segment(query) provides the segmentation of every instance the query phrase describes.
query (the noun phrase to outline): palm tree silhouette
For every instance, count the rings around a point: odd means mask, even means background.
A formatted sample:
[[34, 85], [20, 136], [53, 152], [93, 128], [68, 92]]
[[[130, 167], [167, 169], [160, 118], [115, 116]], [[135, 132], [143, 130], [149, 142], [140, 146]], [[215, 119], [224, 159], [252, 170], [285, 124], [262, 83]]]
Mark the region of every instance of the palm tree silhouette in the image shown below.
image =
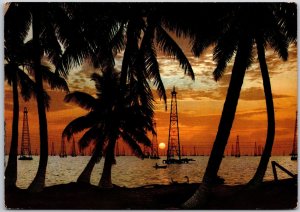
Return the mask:
[[[7, 165], [5, 172], [5, 187], [15, 187], [17, 179], [17, 165], [18, 143], [18, 133], [19, 113], [18, 84], [21, 88], [21, 93], [26, 102], [30, 97], [31, 93], [30, 88], [31, 83], [33, 83], [29, 77], [19, 68], [21, 59], [21, 48], [23, 47], [23, 43], [27, 33], [21, 33], [19, 32], [27, 31], [28, 27], [24, 24], [16, 25], [8, 23], [14, 15], [14, 14], [18, 12], [18, 8], [11, 6], [10, 10], [7, 11], [4, 18], [6, 25], [4, 29], [5, 47], [5, 78], [12, 87], [13, 91], [13, 110], [12, 133], [11, 144], [10, 148], [9, 157]], [[19, 29], [21, 26], [22, 30]]]
[[[153, 80], [154, 84], [157, 88], [160, 97], [166, 102], [165, 88], [160, 77], [159, 68], [156, 56], [156, 51], [155, 40], [161, 50], [169, 55], [173, 56], [180, 61], [181, 66], [194, 80], [194, 76], [192, 68], [180, 47], [177, 44], [162, 27], [163, 23], [152, 11], [153, 5], [148, 9], [150, 16], [145, 10], [139, 6], [126, 4], [118, 5], [120, 13], [116, 16], [115, 14], [111, 14], [116, 4], [99, 4], [91, 6], [84, 4], [74, 9], [76, 16], [81, 17], [84, 10], [84, 20], [79, 20], [79, 24], [85, 28], [85, 35], [89, 42], [96, 45], [95, 50], [91, 58], [95, 66], [101, 66], [109, 64], [114, 65], [114, 57], [117, 52], [124, 50], [124, 54], [122, 63], [121, 78], [119, 97], [119, 101], [123, 102], [124, 90], [130, 83], [131, 88], [134, 83], [141, 100], [145, 106], [145, 111], [153, 116], [153, 96], [147, 79]], [[94, 158], [92, 157], [85, 170], [77, 180], [81, 182], [89, 182], [90, 175], [93, 165]], [[93, 11], [98, 5], [101, 12], [97, 17], [86, 15], [87, 11]], [[89, 26], [97, 26], [102, 29], [101, 31], [94, 27]], [[113, 149], [113, 146], [108, 146], [111, 148], [110, 153]], [[96, 13], [88, 12], [88, 14], [94, 14]], [[94, 152], [93, 156], [98, 153]], [[139, 42], [142, 45], [139, 47]]]
[[[10, 57], [10, 56], [7, 50], [4, 59], [8, 62], [5, 65], [5, 78], [10, 86], [12, 86], [13, 92], [13, 112], [12, 133], [11, 144], [10, 148], [9, 157], [7, 165], [5, 172], [5, 187], [15, 187], [17, 178], [17, 166], [18, 144], [18, 134], [19, 112], [18, 86], [20, 87], [21, 93], [22, 98], [27, 102], [31, 97], [34, 92], [34, 87], [35, 87], [34, 83], [31, 79], [20, 67], [22, 65], [17, 57]], [[6, 47], [9, 45], [6, 41]], [[11, 46], [9, 51], [13, 51], [12, 50]], [[20, 45], [18, 48], [21, 49]]]
[[95, 143], [95, 148], [91, 159], [78, 179], [79, 182], [89, 182], [91, 173], [96, 162], [105, 154], [105, 161], [102, 176], [99, 183], [99, 187], [112, 187], [111, 176], [111, 170], [112, 166], [115, 162], [114, 152], [116, 140], [120, 138], [128, 144], [136, 156], [142, 158], [143, 154], [138, 142], [150, 146], [151, 142], [147, 136], [147, 131], [153, 131], [152, 122], [153, 116], [147, 112], [142, 104], [137, 99], [137, 94], [132, 92], [137, 91], [137, 86], [127, 87], [124, 98], [121, 106], [118, 96], [120, 88], [120, 74], [115, 72], [110, 66], [103, 71], [101, 76], [95, 73], [91, 76], [96, 88], [96, 98], [86, 93], [76, 91], [65, 96], [66, 103], [71, 101], [76, 103], [83, 108], [89, 110], [89, 113], [84, 116], [78, 118], [69, 123], [64, 130], [62, 136], [64, 140], [65, 136], [69, 140], [73, 134], [88, 129], [78, 142], [81, 148], [86, 148], [93, 140]]
[[[32, 26], [32, 41], [28, 42], [29, 50], [30, 71], [33, 73], [36, 85], [35, 89], [38, 108], [39, 119], [40, 129], [39, 127], [40, 139], [40, 158], [38, 170], [36, 176], [28, 189], [32, 191], [39, 191], [43, 189], [45, 182], [45, 178], [48, 156], [48, 138], [47, 121], [45, 107], [48, 107], [47, 100], [43, 86], [43, 79], [47, 80], [52, 88], [56, 88], [59, 83], [58, 87], [66, 89], [66, 83], [59, 75], [67, 65], [64, 64], [70, 64], [74, 61], [80, 62], [80, 59], [75, 60], [76, 54], [66, 58], [67, 53], [62, 55], [61, 45], [62, 44], [66, 47], [68, 47], [66, 38], [70, 38], [75, 35], [73, 28], [69, 29], [68, 20], [70, 20], [64, 12], [63, 4], [50, 4], [28, 3], [11, 3], [8, 11], [13, 10], [14, 12], [12, 16], [5, 20], [8, 26], [14, 25], [18, 26], [18, 33], [27, 35], [29, 26]], [[41, 59], [50, 61], [55, 67], [61, 67], [54, 72], [46, 71], [50, 69], [41, 63]], [[16, 19], [23, 20], [16, 24]], [[67, 29], [66, 31], [61, 30], [62, 28]], [[65, 24], [63, 28], [61, 24]], [[61, 44], [58, 41], [61, 40]]]
[[[275, 116], [274, 109], [271, 86], [269, 74], [265, 56], [265, 49], [268, 43], [277, 53], [279, 57], [286, 61], [288, 58], [288, 46], [290, 42], [294, 42], [297, 38], [293, 32], [297, 28], [295, 22], [294, 25], [289, 25], [290, 18], [296, 20], [297, 13], [295, 4], [287, 5], [278, 5], [280, 4], [274, 6], [274, 9], [266, 6], [254, 7], [256, 14], [254, 21], [255, 21], [256, 25], [254, 36], [255, 41], [257, 49], [258, 58], [261, 70], [267, 110], [268, 126], [266, 142], [262, 156], [258, 167], [255, 174], [248, 184], [252, 186], [256, 186], [262, 183], [267, 167], [272, 150], [274, 140], [275, 132]], [[285, 13], [280, 13], [279, 17], [273, 15], [273, 11], [279, 11], [286, 7]], [[279, 24], [285, 26], [280, 28]]]
[[[268, 72], [264, 55], [264, 46], [268, 43], [283, 59], [287, 58], [288, 37], [284, 33], [282, 26], [285, 24], [280, 23], [285, 19], [278, 20], [274, 15], [274, 11], [278, 10], [278, 4], [265, 4], [235, 4], [231, 11], [233, 16], [230, 22], [226, 23], [227, 27], [220, 37], [217, 41], [214, 51], [214, 58], [217, 63], [217, 67], [214, 72], [215, 79], [218, 80], [224, 72], [227, 64], [235, 53], [236, 54], [230, 82], [219, 126], [218, 131], [203, 179], [202, 184], [196, 192], [183, 206], [189, 208], [201, 207], [206, 201], [206, 195], [210, 190], [214, 182], [217, 177], [217, 173], [219, 169], [230, 132], [234, 118], [240, 92], [246, 69], [250, 66], [253, 61], [253, 45], [256, 44], [258, 51], [258, 56], [261, 68], [266, 99], [268, 118], [268, 131], [265, 150], [260, 162], [257, 172], [252, 181], [253, 185], [261, 182], [267, 167], [268, 161], [271, 154], [275, 130], [274, 111], [271, 88]], [[255, 10], [255, 18], [253, 16]], [[285, 6], [283, 3], [281, 6]]]

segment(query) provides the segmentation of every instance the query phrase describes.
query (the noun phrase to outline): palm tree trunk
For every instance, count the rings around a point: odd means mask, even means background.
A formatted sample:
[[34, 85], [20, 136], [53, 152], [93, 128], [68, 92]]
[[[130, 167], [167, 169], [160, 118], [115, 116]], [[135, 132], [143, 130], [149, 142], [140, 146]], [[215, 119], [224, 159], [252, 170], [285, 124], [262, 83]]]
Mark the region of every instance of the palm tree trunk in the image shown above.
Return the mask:
[[40, 129], [39, 127], [40, 139], [40, 157], [38, 169], [37, 173], [33, 181], [30, 185], [28, 189], [33, 192], [38, 192], [44, 189], [45, 183], [45, 179], [48, 157], [48, 137], [47, 122], [44, 99], [43, 92], [43, 82], [41, 72], [41, 51], [39, 41], [40, 27], [38, 11], [38, 8], [35, 4], [33, 7], [32, 24], [33, 38], [33, 42], [35, 53], [34, 57], [35, 79], [37, 88], [36, 93], [37, 91], [37, 102], [39, 119], [39, 123]]
[[261, 40], [262, 39], [258, 37], [256, 40], [258, 55], [262, 76], [266, 103], [268, 122], [268, 126], [266, 142], [262, 156], [260, 160], [260, 162], [255, 174], [248, 184], [250, 186], [256, 186], [262, 183], [265, 173], [267, 169], [268, 163], [271, 156], [272, 149], [274, 141], [275, 131], [275, 117], [273, 101], [271, 85], [269, 76], [268, 71], [268, 69], [265, 57], [265, 52], [263, 44]]
[[5, 172], [5, 185], [6, 189], [10, 187], [16, 187], [17, 175], [17, 165], [18, 145], [18, 137], [19, 111], [18, 90], [17, 86], [18, 86], [17, 76], [15, 73], [13, 81], [13, 115], [12, 130], [12, 134], [10, 150], [7, 166]]
[[225, 102], [223, 108], [221, 119], [219, 125], [218, 130], [206, 169], [201, 185], [191, 198], [186, 201], [183, 205], [183, 208], [199, 208], [203, 206], [207, 201], [207, 194], [210, 192], [216, 178], [223, 156], [224, 152], [230, 133], [234, 119], [240, 93], [243, 82], [244, 77], [247, 66], [247, 60], [248, 52], [251, 47], [250, 43], [246, 39], [240, 43], [236, 56], [233, 68], [230, 82]]
[[98, 156], [99, 154], [99, 150], [98, 152], [96, 148], [95, 151], [93, 153], [91, 158], [85, 168], [80, 175], [77, 180], [78, 183], [85, 183], [89, 184], [90, 182], [91, 174], [94, 167], [97, 161]]
[[116, 139], [111, 139], [113, 140], [110, 140], [108, 145], [107, 147], [107, 151], [106, 153], [104, 166], [102, 175], [99, 183], [99, 187], [104, 188], [111, 188], [113, 187], [111, 177], [111, 173], [112, 165], [114, 164], [115, 160], [114, 155], [114, 151], [115, 147]]

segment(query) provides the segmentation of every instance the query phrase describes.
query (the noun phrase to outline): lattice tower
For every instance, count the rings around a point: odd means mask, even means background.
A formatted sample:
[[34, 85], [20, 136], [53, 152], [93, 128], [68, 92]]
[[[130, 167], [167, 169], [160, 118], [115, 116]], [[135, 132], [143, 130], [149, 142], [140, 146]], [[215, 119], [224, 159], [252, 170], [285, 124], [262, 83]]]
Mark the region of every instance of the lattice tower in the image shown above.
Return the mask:
[[172, 92], [171, 91], [171, 96], [172, 94], [171, 101], [170, 121], [169, 130], [168, 145], [167, 156], [167, 160], [172, 159], [174, 159], [175, 156], [178, 156], [178, 159], [181, 160], [181, 152], [179, 134], [178, 117], [177, 104], [177, 100], [176, 96], [177, 92], [175, 90], [175, 85]]

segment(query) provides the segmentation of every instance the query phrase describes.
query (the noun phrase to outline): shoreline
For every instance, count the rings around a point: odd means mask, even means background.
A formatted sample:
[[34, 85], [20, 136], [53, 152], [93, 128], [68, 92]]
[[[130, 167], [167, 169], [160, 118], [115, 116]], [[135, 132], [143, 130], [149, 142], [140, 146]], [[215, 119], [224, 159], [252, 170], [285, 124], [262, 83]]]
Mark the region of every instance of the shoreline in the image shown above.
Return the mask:
[[[30, 193], [26, 190], [17, 188], [12, 190], [5, 189], [5, 205], [7, 209], [161, 209], [180, 208], [180, 205], [186, 201], [196, 190], [200, 184], [196, 183], [189, 184], [185, 183], [166, 185], [150, 185], [133, 188], [121, 187], [114, 185], [113, 189], [101, 189], [94, 185], [86, 184], [81, 184], [73, 182], [72, 183], [56, 185], [47, 187], [41, 192], [37, 193]], [[252, 189], [246, 189], [245, 185], [219, 185], [214, 187], [211, 194], [209, 195], [207, 204], [202, 209], [292, 209], [297, 207], [297, 181], [293, 179], [285, 179], [277, 181], [266, 181], [259, 187]]]

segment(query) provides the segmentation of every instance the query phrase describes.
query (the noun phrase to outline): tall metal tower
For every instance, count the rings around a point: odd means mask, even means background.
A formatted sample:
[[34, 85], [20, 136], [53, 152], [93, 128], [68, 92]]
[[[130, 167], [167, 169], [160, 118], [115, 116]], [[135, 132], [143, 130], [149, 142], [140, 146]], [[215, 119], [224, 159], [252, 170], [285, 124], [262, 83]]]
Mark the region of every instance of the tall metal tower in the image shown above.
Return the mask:
[[175, 156], [178, 156], [178, 159], [181, 160], [181, 154], [180, 149], [181, 151], [180, 144], [179, 133], [178, 120], [177, 101], [176, 96], [177, 92], [175, 91], [175, 87], [174, 85], [173, 90], [171, 93], [172, 97], [171, 98], [171, 104], [170, 121], [169, 130], [168, 145], [167, 156], [167, 160], [174, 159]]
[[160, 159], [158, 152], [158, 144], [157, 137], [156, 122], [154, 121], [153, 123], [154, 129], [156, 133], [155, 135], [153, 132], [152, 137], [151, 150], [151, 154], [150, 158], [153, 159]]
[[196, 147], [195, 145], [194, 147], [193, 150], [194, 148], [193, 156], [197, 156]]
[[240, 157], [240, 151], [239, 140], [239, 136], [237, 136], [236, 144], [236, 148], [235, 157]]
[[73, 135], [72, 144], [71, 155], [72, 157], [76, 157], [77, 155], [76, 151], [75, 142], [74, 136]]
[[61, 146], [60, 157], [67, 157], [66, 148], [65, 141], [63, 138], [61, 141]]
[[258, 155], [257, 150], [257, 146], [255, 141], [254, 152], [254, 156], [257, 156]]
[[234, 145], [232, 144], [231, 152], [231, 156], [235, 156]]
[[55, 156], [56, 155], [54, 146], [54, 142], [52, 142], [51, 149], [51, 153], [50, 154], [51, 156]]
[[260, 156], [262, 155], [262, 149], [261, 145], [258, 145], [258, 148], [257, 153], [258, 151], [257, 155]]
[[23, 124], [22, 134], [21, 147], [21, 153], [19, 159], [20, 160], [32, 160], [31, 148], [30, 141], [29, 129], [28, 120], [28, 111], [26, 107], [24, 107]]

